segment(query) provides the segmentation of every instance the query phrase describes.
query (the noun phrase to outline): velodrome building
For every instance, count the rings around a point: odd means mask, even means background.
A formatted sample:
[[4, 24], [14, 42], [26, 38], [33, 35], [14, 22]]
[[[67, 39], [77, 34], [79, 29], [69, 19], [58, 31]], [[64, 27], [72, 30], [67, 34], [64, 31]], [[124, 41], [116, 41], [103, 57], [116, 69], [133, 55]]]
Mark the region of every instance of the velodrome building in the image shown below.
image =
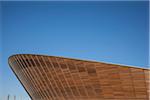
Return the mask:
[[150, 83], [150, 69], [140, 68], [128, 66], [113, 64], [105, 63], [103, 62], [89, 61], [77, 59], [53, 56], [37, 55], [27, 54], [18, 54], [10, 57], [8, 62], [11, 68], [18, 79], [24, 88], [31, 98], [33, 100], [149, 100], [150, 94], [150, 87], [149, 89]]

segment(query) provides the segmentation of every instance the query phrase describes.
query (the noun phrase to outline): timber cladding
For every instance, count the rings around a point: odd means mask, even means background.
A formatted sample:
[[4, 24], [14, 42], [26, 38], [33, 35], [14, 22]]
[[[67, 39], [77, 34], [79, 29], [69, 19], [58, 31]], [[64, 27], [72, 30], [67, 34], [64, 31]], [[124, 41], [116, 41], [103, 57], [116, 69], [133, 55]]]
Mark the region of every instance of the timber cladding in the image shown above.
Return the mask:
[[37, 55], [25, 54], [17, 54], [19, 55], [14, 55], [10, 57], [8, 62], [16, 76], [27, 92], [31, 98], [33, 100], [149, 100], [150, 94], [150, 89], [149, 87], [150, 81], [149, 77], [150, 71], [149, 69], [139, 68], [127, 66], [97, 62], [91, 61], [81, 60], [69, 58], [60, 57], [52, 56]]

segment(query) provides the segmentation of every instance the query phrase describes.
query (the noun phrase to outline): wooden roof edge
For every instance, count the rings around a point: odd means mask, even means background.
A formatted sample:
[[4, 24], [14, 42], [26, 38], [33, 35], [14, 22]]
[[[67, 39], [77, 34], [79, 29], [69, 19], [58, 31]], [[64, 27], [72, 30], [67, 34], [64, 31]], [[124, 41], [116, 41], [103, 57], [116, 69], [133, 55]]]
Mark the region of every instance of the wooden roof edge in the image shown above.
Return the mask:
[[50, 55], [38, 54], [14, 54], [10, 56], [9, 55], [8, 61], [9, 63], [9, 59], [14, 56], [21, 55], [28, 55], [39, 56], [52, 57], [56, 57], [61, 58], [74, 60], [87, 62], [100, 63], [111, 65], [114, 65], [122, 67], [136, 68], [142, 69], [149, 70], [150, 70], [150, 68], [146, 68], [137, 66], [129, 65], [122, 64], [118, 64], [110, 62], [97, 61], [93, 60], [87, 60], [83, 59], [73, 58], [61, 56], [54, 56]]

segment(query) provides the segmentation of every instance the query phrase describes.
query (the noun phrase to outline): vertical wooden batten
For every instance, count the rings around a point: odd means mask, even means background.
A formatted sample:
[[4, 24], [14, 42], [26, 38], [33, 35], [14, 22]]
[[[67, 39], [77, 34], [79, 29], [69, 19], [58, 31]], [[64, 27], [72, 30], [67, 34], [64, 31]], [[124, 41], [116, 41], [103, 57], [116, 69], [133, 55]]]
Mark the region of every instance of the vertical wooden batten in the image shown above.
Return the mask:
[[37, 55], [27, 54], [20, 54], [16, 55], [10, 56], [8, 62], [10, 66], [17, 78], [20, 82], [31, 98], [33, 100], [149, 100], [150, 94], [150, 87], [149, 89], [150, 81], [150, 69], [127, 66], [114, 64], [110, 64], [101, 62], [81, 60], [77, 59], [53, 56]]

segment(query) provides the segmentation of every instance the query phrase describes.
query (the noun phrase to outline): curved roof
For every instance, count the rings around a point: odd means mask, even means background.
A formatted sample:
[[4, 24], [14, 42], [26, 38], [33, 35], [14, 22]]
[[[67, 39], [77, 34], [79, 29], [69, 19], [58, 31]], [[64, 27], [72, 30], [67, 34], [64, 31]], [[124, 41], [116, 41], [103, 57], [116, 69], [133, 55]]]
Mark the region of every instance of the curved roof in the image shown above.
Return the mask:
[[77, 58], [73, 58], [61, 56], [45, 55], [43, 54], [15, 54], [13, 55], [12, 55], [8, 58], [8, 62], [10, 58], [14, 56], [21, 55], [27, 55], [38, 56], [51, 57], [55, 57], [67, 59], [70, 59], [78, 61], [82, 61], [94, 63], [101, 63], [106, 64], [119, 66], [126, 67], [132, 67], [137, 68], [148, 69], [149, 71], [149, 68], [145, 68], [143, 67], [130, 65], [120, 64], [113, 63], [100, 61], [90, 60], [81, 59]]
[[125, 66], [113, 64], [108, 64], [108, 63], [92, 61], [61, 57], [53, 56], [38, 55], [28, 54], [18, 54], [10, 57], [9, 56], [9, 61], [8, 61], [13, 71], [22, 85], [33, 100], [73, 100], [101, 100], [99, 99], [106, 100], [130, 100], [132, 99], [137, 100], [135, 99], [148, 100], [149, 98], [149, 81], [150, 83], [149, 77], [150, 71], [149, 69], [139, 68], [129, 66]]

